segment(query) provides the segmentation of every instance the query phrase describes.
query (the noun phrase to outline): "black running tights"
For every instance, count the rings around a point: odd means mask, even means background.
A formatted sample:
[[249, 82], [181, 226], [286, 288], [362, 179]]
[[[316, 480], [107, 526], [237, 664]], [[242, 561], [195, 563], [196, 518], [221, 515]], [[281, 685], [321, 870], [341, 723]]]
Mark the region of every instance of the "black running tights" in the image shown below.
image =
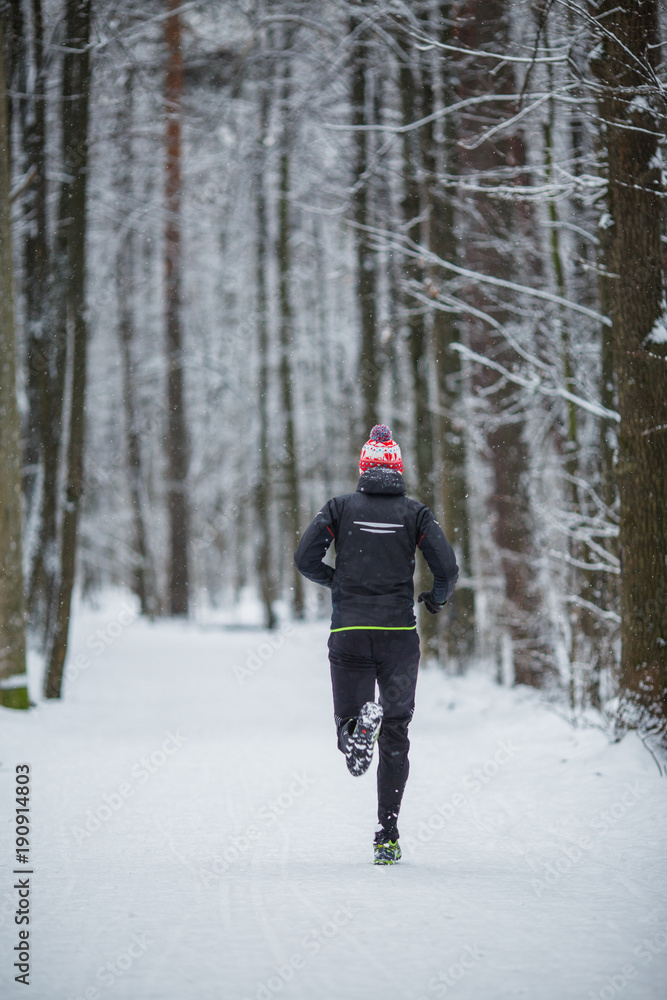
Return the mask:
[[382, 835], [389, 840], [398, 837], [397, 820], [409, 770], [408, 752], [409, 748], [408, 728], [414, 709], [414, 699], [420, 653], [417, 630], [346, 630], [331, 633], [328, 645], [333, 690], [334, 712], [340, 745], [340, 733], [347, 723], [358, 716], [364, 702], [376, 700], [375, 692], [376, 680], [379, 691], [379, 702], [383, 709], [383, 720], [379, 740], [379, 762], [377, 774], [378, 818]]

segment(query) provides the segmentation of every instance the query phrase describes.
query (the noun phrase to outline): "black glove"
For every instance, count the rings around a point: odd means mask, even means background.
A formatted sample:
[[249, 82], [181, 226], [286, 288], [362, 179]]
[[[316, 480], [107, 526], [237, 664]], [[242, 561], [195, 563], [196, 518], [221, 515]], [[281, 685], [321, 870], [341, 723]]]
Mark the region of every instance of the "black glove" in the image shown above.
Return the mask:
[[419, 594], [418, 599], [418, 603], [424, 603], [425, 607], [429, 613], [434, 614], [434, 615], [440, 613], [446, 602], [440, 603], [435, 602], [432, 597], [432, 592], [425, 591]]

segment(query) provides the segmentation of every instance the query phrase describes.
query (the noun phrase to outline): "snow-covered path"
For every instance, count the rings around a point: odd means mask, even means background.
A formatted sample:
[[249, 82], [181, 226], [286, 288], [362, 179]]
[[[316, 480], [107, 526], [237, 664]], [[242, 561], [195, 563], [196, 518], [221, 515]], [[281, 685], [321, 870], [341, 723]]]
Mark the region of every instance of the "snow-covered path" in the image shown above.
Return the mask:
[[[88, 658], [59, 704], [42, 704], [27, 717], [0, 709], [2, 823], [0, 827], [0, 983], [3, 997], [29, 996], [34, 1000], [272, 1000], [276, 996], [314, 1000], [428, 1000], [444, 996], [464, 1000], [664, 999], [667, 980], [667, 784], [636, 737], [612, 747], [598, 730], [573, 731], [532, 692], [501, 689], [479, 676], [451, 680], [435, 670], [421, 671], [412, 734], [412, 770], [400, 819], [404, 861], [384, 869], [371, 865], [375, 806], [373, 773], [352, 780], [335, 745], [323, 624], [296, 627], [268, 644], [267, 633], [124, 621], [108, 610], [78, 615], [72, 651]], [[23, 760], [32, 767], [31, 986], [14, 983], [15, 924], [13, 775]]]

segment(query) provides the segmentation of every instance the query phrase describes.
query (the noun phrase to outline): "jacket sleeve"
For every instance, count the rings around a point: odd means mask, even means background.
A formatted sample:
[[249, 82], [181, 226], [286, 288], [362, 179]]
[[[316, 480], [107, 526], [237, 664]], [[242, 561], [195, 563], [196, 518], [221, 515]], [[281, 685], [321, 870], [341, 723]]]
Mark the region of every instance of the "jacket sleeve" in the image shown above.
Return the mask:
[[296, 567], [302, 575], [311, 581], [330, 588], [332, 584], [334, 569], [322, 562], [324, 557], [336, 535], [338, 519], [335, 501], [331, 500], [321, 509], [302, 536], [294, 557]]
[[452, 594], [458, 578], [459, 571], [454, 552], [429, 507], [424, 507], [418, 522], [418, 546], [425, 558], [434, 578], [434, 584], [432, 590], [433, 600], [437, 603], [445, 603]]

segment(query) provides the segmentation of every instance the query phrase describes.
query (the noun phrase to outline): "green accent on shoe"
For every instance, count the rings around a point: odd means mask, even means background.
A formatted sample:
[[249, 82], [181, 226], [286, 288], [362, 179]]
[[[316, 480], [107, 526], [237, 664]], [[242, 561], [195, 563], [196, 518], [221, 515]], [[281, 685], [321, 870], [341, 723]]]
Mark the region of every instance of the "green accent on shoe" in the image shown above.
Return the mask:
[[341, 627], [329, 630], [333, 633], [350, 630], [371, 630], [394, 631], [416, 630], [417, 626], [401, 627], [371, 626], [362, 625], [356, 626]]
[[389, 841], [385, 843], [374, 844], [374, 864], [379, 865], [389, 865], [394, 864], [400, 860], [401, 856], [401, 850], [398, 841]]

